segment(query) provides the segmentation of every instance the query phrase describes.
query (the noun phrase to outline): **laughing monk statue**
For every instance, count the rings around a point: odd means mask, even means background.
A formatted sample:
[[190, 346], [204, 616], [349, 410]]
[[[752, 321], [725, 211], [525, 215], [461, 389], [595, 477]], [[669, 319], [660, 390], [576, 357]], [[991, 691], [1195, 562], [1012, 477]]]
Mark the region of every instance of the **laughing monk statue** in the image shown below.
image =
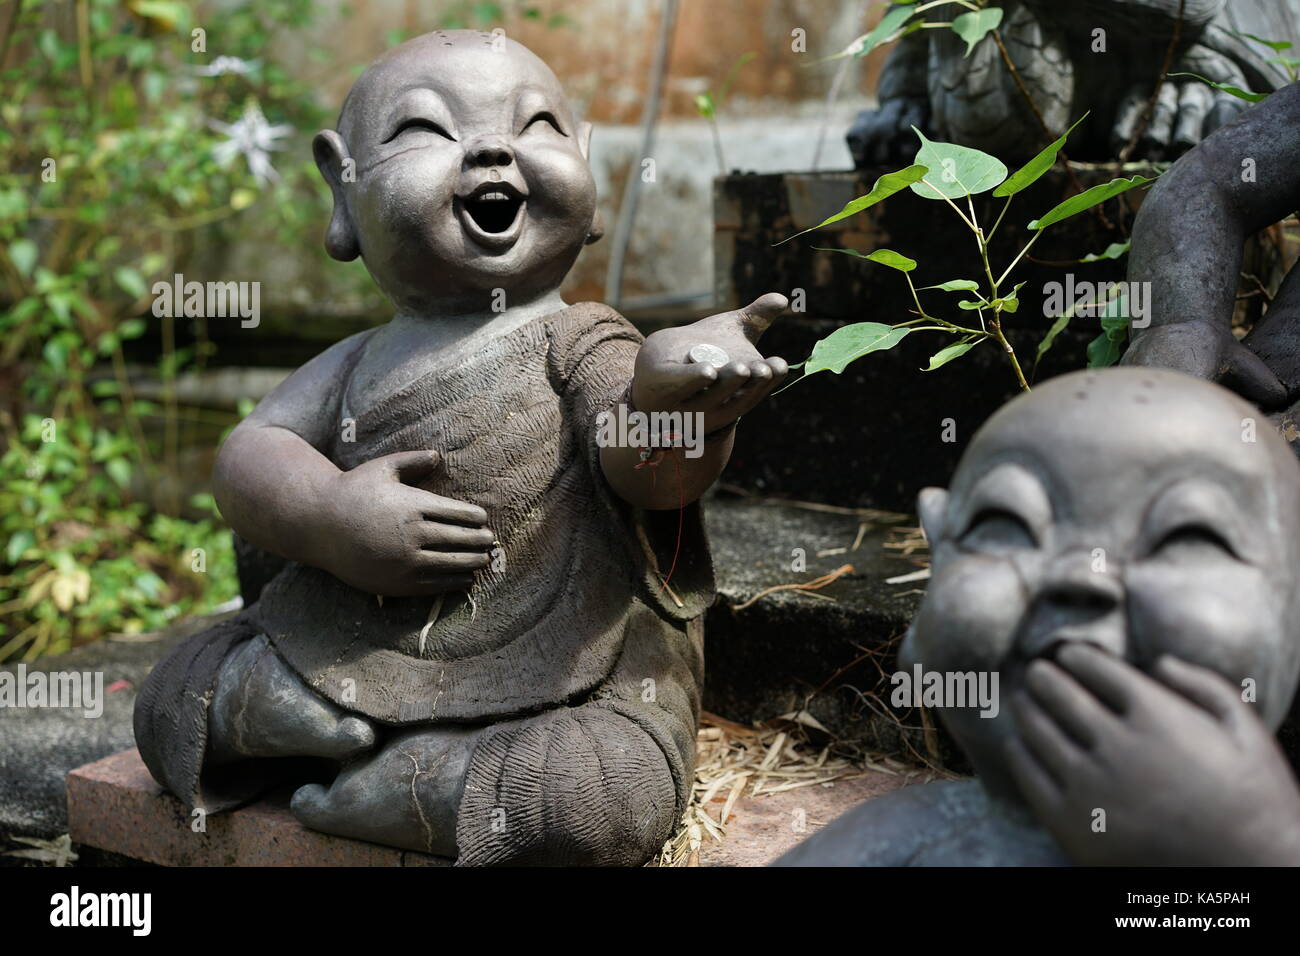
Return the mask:
[[315, 136], [314, 157], [334, 196], [325, 248], [339, 261], [360, 257], [395, 307], [392, 321], [333, 345], [287, 379], [228, 437], [215, 466], [214, 491], [223, 513], [240, 537], [289, 561], [245, 612], [183, 643], [156, 668], [142, 690], [134, 722], [141, 756], [158, 781], [191, 806], [219, 812], [277, 785], [293, 784], [292, 812], [319, 831], [455, 858], [458, 864], [641, 864], [656, 854], [679, 820], [691, 791], [702, 666], [702, 614], [713, 598], [712, 569], [697, 502], [729, 460], [736, 422], [786, 377], [786, 362], [761, 357], [754, 343], [788, 303], [774, 292], [741, 309], [643, 337], [604, 304], [563, 302], [558, 288], [583, 246], [599, 237], [587, 124], [576, 121], [551, 70], [526, 48], [498, 34], [450, 30], [412, 39], [377, 59], [350, 90], [335, 129]]

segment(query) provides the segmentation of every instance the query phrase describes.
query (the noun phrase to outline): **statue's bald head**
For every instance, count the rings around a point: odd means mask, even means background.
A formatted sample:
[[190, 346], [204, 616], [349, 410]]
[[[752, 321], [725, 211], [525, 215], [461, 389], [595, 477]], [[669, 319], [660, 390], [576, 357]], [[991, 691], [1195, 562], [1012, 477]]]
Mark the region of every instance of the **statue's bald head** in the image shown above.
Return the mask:
[[471, 311], [485, 307], [484, 298], [503, 288], [518, 302], [555, 291], [584, 244], [600, 236], [594, 180], [587, 159], [591, 125], [577, 122], [554, 73], [527, 48], [497, 32], [440, 31], [415, 38], [383, 54], [358, 79], [342, 107], [337, 130], [321, 130], [313, 144], [317, 164], [334, 194], [335, 208], [326, 236], [326, 249], [339, 260], [362, 256], [375, 279], [397, 303], [413, 311]]
[[500, 33], [471, 30], [448, 30], [428, 33], [411, 39], [387, 51], [371, 63], [351, 88], [340, 111], [337, 130], [347, 142], [358, 118], [375, 113], [377, 105], [412, 85], [435, 81], [439, 91], [454, 95], [456, 90], [516, 87], [523, 84], [536, 86], [563, 103], [564, 97], [561, 85], [546, 63], [524, 46]]

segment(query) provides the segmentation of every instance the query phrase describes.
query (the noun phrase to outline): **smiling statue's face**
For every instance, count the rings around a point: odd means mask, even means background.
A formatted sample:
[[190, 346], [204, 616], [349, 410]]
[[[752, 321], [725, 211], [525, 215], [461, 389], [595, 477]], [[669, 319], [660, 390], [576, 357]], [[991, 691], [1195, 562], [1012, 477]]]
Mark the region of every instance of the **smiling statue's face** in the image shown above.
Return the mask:
[[557, 288], [589, 234], [595, 209], [595, 187], [585, 155], [589, 126], [576, 124], [556, 79], [544, 63], [524, 47], [503, 37], [468, 30], [423, 35], [390, 51], [369, 67], [345, 102], [339, 133], [355, 163], [355, 183], [343, 185], [348, 215], [360, 251], [377, 282], [399, 303], [414, 308], [447, 302], [480, 303], [492, 290], [504, 289], [508, 301], [530, 298]]
[[1025, 665], [1063, 641], [1090, 641], [1146, 670], [1163, 653], [1210, 668], [1236, 683], [1253, 680], [1261, 716], [1275, 728], [1289, 707], [1300, 665], [1296, 554], [1300, 524], [1300, 471], [1285, 445], [1259, 413], [1223, 389], [1176, 373], [1126, 368], [1058, 377], [1002, 409], [976, 436], [960, 464], [950, 493], [933, 488], [922, 494], [920, 509], [933, 550], [932, 581], [902, 652], [907, 667], [919, 661], [926, 671], [998, 671], [1001, 708], [997, 717], [980, 718], [978, 708], [946, 709], [941, 716], [992, 788], [1009, 792], [1002, 748], [1011, 726], [1010, 695], [1022, 686]]

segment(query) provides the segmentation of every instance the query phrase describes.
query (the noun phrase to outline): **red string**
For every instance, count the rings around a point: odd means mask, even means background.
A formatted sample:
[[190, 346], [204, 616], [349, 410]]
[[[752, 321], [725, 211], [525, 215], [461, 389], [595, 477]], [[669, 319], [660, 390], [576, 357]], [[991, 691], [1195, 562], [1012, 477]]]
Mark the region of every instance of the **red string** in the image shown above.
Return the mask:
[[[664, 577], [660, 589], [661, 593], [667, 588], [678, 562], [684, 536], [684, 489], [679, 460], [672, 455], [679, 491], [679, 516], [675, 547], [673, 557], [668, 574]], [[652, 480], [652, 489], [657, 486], [657, 468], [662, 460], [662, 456], [655, 458], [656, 450], [646, 449], [642, 451], [642, 460], [634, 467], [634, 471], [646, 467], [650, 468]], [[672, 453], [673, 445], [665, 449], [659, 449], [656, 451]], [[669, 435], [670, 439], [677, 436]]]

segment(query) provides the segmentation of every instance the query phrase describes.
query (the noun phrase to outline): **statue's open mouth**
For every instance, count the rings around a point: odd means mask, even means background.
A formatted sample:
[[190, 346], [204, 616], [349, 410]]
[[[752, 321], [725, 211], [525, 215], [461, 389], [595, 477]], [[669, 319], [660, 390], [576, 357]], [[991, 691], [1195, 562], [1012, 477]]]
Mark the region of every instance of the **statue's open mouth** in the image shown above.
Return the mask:
[[514, 243], [522, 227], [526, 198], [518, 189], [508, 182], [492, 182], [482, 184], [465, 197], [458, 200], [462, 221], [471, 237], [481, 245], [497, 249], [506, 248]]

